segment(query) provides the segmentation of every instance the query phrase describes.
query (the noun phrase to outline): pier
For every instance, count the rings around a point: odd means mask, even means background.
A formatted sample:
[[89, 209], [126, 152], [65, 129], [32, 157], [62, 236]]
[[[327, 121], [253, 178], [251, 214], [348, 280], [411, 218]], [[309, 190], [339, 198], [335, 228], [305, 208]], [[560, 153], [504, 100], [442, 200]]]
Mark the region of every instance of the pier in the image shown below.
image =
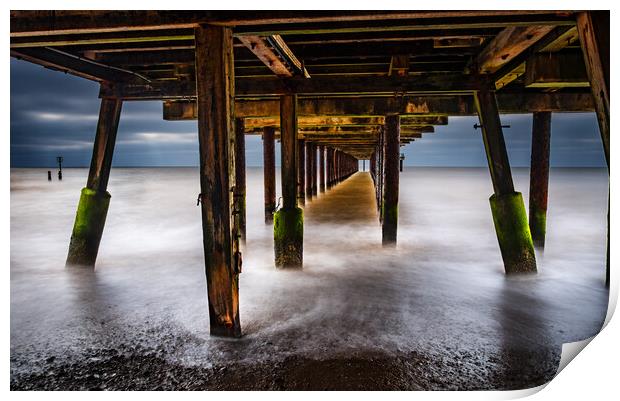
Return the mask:
[[[196, 199], [201, 208], [205, 270], [211, 335], [238, 337], [243, 333], [239, 313], [239, 276], [243, 267], [242, 245], [253, 240], [246, 232], [245, 135], [262, 135], [264, 150], [264, 221], [274, 227], [274, 269], [303, 269], [304, 209], [312, 206], [322, 192], [336, 191], [344, 180], [365, 180], [366, 174], [357, 174], [360, 162], [368, 160], [384, 248], [398, 247], [400, 148], [434, 133], [435, 127], [448, 124], [451, 116], [478, 115], [481, 147], [485, 150], [493, 193], [489, 194], [490, 211], [506, 274], [537, 272], [535, 247], [544, 247], [545, 236], [552, 113], [590, 111], [597, 115], [606, 160], [609, 167], [609, 11], [199, 11], [11, 11], [11, 56], [99, 83], [101, 104], [88, 179], [80, 195], [66, 265], [95, 267], [112, 195], [107, 190], [118, 126], [124, 101], [161, 101], [165, 120], [196, 120], [200, 161], [200, 191]], [[533, 114], [529, 215], [521, 193], [515, 189], [501, 122], [501, 114]], [[275, 198], [275, 140], [281, 143], [281, 201]], [[609, 258], [606, 273], [609, 283]]]

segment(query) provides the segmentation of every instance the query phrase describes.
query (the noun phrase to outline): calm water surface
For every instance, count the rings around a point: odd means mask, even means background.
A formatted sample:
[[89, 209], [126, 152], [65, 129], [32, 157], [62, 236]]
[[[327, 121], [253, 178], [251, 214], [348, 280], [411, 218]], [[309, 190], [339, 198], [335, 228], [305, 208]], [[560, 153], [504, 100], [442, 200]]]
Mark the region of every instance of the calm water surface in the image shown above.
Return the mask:
[[[443, 360], [471, 361], [473, 369], [492, 371], [493, 367], [527, 349], [544, 358], [558, 358], [560, 344], [583, 339], [598, 333], [606, 314], [608, 292], [604, 288], [608, 172], [601, 169], [554, 169], [550, 175], [547, 249], [537, 254], [539, 275], [512, 279], [505, 277], [488, 201], [492, 188], [487, 169], [407, 168], [401, 177], [398, 247], [383, 250], [371, 181], [367, 173], [359, 173], [306, 205], [304, 270], [299, 272], [274, 270], [272, 228], [263, 222], [262, 168], [248, 168], [248, 237], [240, 283], [240, 313], [244, 338], [234, 341], [209, 337], [200, 212], [195, 201], [200, 188], [197, 168], [113, 169], [109, 185], [112, 198], [95, 271], [64, 268], [77, 201], [87, 176], [87, 169], [65, 169], [63, 182], [48, 182], [45, 169], [11, 169], [11, 371], [37, 371], [51, 355], [60, 360], [82, 357], [94, 349], [117, 348], [126, 343], [162, 353], [169, 360], [191, 366], [275, 360], [294, 354], [317, 359], [377, 352], [393, 356], [415, 351]], [[527, 201], [528, 169], [514, 169], [515, 184]]]

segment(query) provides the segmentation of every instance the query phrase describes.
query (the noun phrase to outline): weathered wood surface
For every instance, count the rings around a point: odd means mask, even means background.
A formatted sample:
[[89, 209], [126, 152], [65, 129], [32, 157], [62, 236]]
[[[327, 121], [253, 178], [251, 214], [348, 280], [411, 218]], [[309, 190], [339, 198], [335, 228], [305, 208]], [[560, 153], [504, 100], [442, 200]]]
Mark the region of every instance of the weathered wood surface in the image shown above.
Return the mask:
[[484, 88], [477, 92], [475, 98], [478, 111], [484, 145], [495, 194], [500, 195], [514, 193], [514, 187], [507, 153], [498, 109], [494, 91]]
[[280, 97], [280, 110], [281, 130], [282, 134], [281, 139], [281, 164], [282, 206], [285, 209], [293, 209], [297, 207], [298, 187], [298, 165], [300, 161], [298, 157], [297, 122], [296, 116], [297, 98], [295, 95], [288, 95]]
[[589, 81], [583, 61], [583, 57], [581, 53], [572, 52], [570, 53], [539, 53], [528, 59], [526, 66], [524, 84], [527, 87], [532, 88], [536, 87], [549, 88], [584, 87], [589, 87]]
[[251, 36], [240, 36], [239, 40], [263, 62], [275, 75], [282, 77], [292, 77], [293, 73], [284, 62], [270, 47], [263, 37], [257, 36]]
[[86, 187], [100, 193], [106, 193], [112, 162], [115, 143], [122, 106], [122, 101], [115, 99], [102, 99], [100, 109], [91, 162]]
[[577, 15], [577, 26], [586, 67], [592, 92], [604, 150], [608, 167], [610, 159], [610, 104], [610, 15], [608, 11], [594, 11], [582, 12]]
[[275, 146], [274, 133], [275, 129], [272, 127], [265, 127], [263, 130], [263, 158], [264, 180], [264, 198], [265, 222], [269, 223], [273, 222], [273, 213], [275, 212], [276, 204], [275, 153]]
[[533, 241], [536, 246], [544, 247], [546, 230], [546, 220], [548, 193], [549, 166], [550, 148], [551, 122], [551, 112], [540, 112], [533, 115], [531, 157], [530, 174], [529, 207], [529, 223]]
[[382, 224], [382, 241], [384, 245], [395, 244], [397, 240], [398, 214], [399, 183], [400, 129], [398, 115], [387, 115], [384, 133], [384, 170], [384, 186], [382, 212], [383, 217]]
[[232, 46], [232, 31], [228, 28], [205, 25], [196, 28], [196, 66], [198, 103], [198, 128], [200, 163], [201, 204], [206, 273], [207, 279], [210, 327], [212, 335], [236, 337], [241, 335], [239, 315], [238, 280], [241, 264], [236, 235], [237, 228], [232, 213], [234, 205], [231, 190], [235, 184], [234, 149], [235, 134], [233, 130], [234, 80]]
[[300, 138], [297, 142], [297, 153], [298, 161], [297, 168], [298, 170], [297, 175], [298, 191], [297, 189], [298, 203], [302, 205], [306, 204], [305, 203], [306, 191], [306, 184], [305, 186], [306, 178], [306, 141]]
[[324, 192], [326, 188], [325, 173], [325, 145], [320, 145], [318, 146], [319, 156], [319, 188], [320, 192]]
[[239, 232], [241, 240], [245, 241], [246, 237], [246, 172], [245, 149], [245, 129], [243, 119], [235, 119], [235, 140], [234, 144], [235, 166], [234, 208], [233, 213], [237, 215], [238, 220]]

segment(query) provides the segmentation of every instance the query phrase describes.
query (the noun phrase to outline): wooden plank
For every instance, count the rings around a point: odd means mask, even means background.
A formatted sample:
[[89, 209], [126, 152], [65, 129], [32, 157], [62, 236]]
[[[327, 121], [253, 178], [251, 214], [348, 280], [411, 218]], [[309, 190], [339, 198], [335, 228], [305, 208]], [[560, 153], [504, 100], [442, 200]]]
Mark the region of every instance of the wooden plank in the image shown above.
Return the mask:
[[232, 212], [234, 205], [231, 190], [235, 184], [233, 114], [234, 80], [232, 46], [232, 33], [229, 28], [210, 26], [196, 27], [196, 67], [198, 102], [198, 128], [200, 163], [201, 206], [210, 325], [212, 335], [239, 337], [241, 333], [239, 317], [238, 277], [241, 266], [235, 222]]
[[514, 191], [514, 187], [500, 119], [497, 103], [494, 92], [483, 87], [480, 91], [476, 92], [475, 99], [476, 107], [478, 111], [484, 145], [495, 194], [497, 195], [512, 194]]
[[583, 59], [582, 53], [569, 52], [571, 53], [540, 53], [536, 54], [527, 61], [526, 68], [524, 85], [527, 87], [546, 88], [585, 87], [589, 87], [589, 82]]
[[485, 74], [495, 73], [501, 67], [516, 57], [551, 31], [555, 27], [551, 25], [536, 25], [524, 27], [510, 27], [506, 28], [487, 44], [474, 60], [475, 69], [478, 73]]
[[588, 74], [601, 135], [603, 146], [608, 168], [610, 159], [610, 110], [609, 106], [610, 100], [610, 16], [609, 11], [580, 12], [577, 16], [577, 25], [586, 68]]

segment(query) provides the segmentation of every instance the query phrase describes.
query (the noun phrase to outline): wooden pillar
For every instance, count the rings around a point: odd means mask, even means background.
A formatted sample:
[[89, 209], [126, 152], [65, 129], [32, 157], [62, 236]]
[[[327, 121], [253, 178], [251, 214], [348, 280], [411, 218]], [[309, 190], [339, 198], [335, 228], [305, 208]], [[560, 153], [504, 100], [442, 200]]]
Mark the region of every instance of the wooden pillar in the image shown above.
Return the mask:
[[285, 95], [280, 98], [281, 144], [281, 157], [282, 163], [281, 172], [283, 207], [274, 214], [274, 240], [275, 264], [277, 268], [301, 268], [303, 264], [303, 211], [297, 206], [299, 169], [297, 165], [301, 162], [301, 152], [297, 152], [304, 148], [298, 147], [297, 130], [297, 99], [295, 95]]
[[319, 149], [319, 186], [320, 192], [325, 192], [325, 146], [320, 144]]
[[384, 245], [395, 244], [397, 239], [398, 211], [399, 183], [399, 166], [400, 144], [400, 117], [397, 115], [388, 115], [385, 117], [384, 138], [385, 166], [385, 191], [383, 195], [383, 200], [382, 241]]
[[601, 11], [585, 11], [577, 14], [577, 26], [586, 68], [592, 92], [604, 150], [608, 168], [609, 168], [610, 150], [609, 146], [610, 134], [610, 55], [610, 13], [608, 9]]
[[327, 146], [326, 164], [327, 186], [328, 189], [332, 187], [333, 183], [333, 148]]
[[306, 146], [306, 165], [307, 163], [306, 169], [305, 188], [305, 192], [309, 200], [311, 200], [313, 195], [312, 181], [313, 173], [313, 162], [312, 158], [313, 152], [312, 153], [313, 143], [307, 141]]
[[298, 157], [298, 179], [298, 203], [301, 205], [305, 205], [305, 199], [306, 195], [305, 186], [305, 177], [306, 161], [305, 163], [306, 145], [305, 140], [300, 139], [297, 141], [298, 145], [298, 152], [297, 150]]
[[246, 173], [245, 150], [245, 135], [244, 118], [238, 118], [235, 122], [235, 146], [234, 150], [235, 158], [235, 176], [234, 209], [233, 213], [238, 215], [240, 240], [245, 241], [246, 237]]
[[498, 110], [495, 92], [485, 87], [475, 93], [475, 102], [480, 121], [485, 149], [494, 190], [494, 194], [490, 198], [490, 202], [494, 223], [506, 273], [536, 272], [536, 263], [534, 249], [523, 200], [521, 193], [515, 192]]
[[263, 130], [263, 153], [264, 175], [264, 200], [265, 222], [270, 225], [273, 221], [273, 215], [275, 211], [276, 205], [275, 154], [275, 142], [274, 137], [275, 127], [265, 127]]
[[203, 236], [211, 334], [238, 338], [241, 334], [238, 299], [238, 275], [241, 269], [241, 259], [237, 234], [238, 230], [238, 220], [233, 215], [234, 202], [232, 190], [235, 185], [234, 151], [235, 147], [234, 120], [234, 77], [232, 29], [222, 26], [200, 25], [195, 30], [197, 105], [200, 164], [201, 204]]
[[313, 143], [312, 146], [311, 156], [312, 158], [312, 176], [311, 174], [312, 179], [311, 183], [312, 183], [311, 187], [312, 191], [312, 196], [315, 197], [318, 195], [317, 176], [318, 171], [317, 154], [318, 147], [317, 144]]
[[[586, 68], [592, 92], [604, 151], [608, 169], [610, 165], [610, 71], [610, 10], [586, 11], [577, 14], [577, 25]], [[609, 206], [608, 208], [607, 252], [606, 275], [606, 286], [609, 287], [610, 268], [609, 263]]]
[[534, 245], [543, 248], [545, 243], [548, 190], [550, 144], [551, 122], [551, 112], [534, 112], [533, 118], [531, 158], [530, 179], [529, 208], [529, 225]]
[[110, 173], [118, 125], [121, 113], [122, 103], [121, 99], [107, 98], [101, 100], [100, 110], [88, 179], [86, 187], [82, 189], [78, 206], [66, 261], [66, 266], [77, 265], [94, 267], [98, 252], [100, 242], [103, 232], [111, 196], [107, 191], [107, 187]]

